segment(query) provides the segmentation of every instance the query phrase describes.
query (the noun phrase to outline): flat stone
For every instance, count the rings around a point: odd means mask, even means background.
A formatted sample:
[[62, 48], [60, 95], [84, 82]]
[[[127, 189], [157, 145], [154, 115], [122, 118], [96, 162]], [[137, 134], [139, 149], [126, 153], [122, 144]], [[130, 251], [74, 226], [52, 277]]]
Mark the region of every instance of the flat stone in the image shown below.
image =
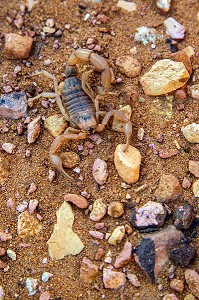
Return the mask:
[[128, 2], [123, 0], [119, 0], [117, 4], [118, 7], [120, 7], [125, 10], [129, 12], [133, 12], [136, 11], [136, 4], [133, 2]]
[[61, 158], [63, 167], [68, 168], [72, 168], [76, 166], [80, 161], [80, 157], [77, 153], [70, 151], [65, 152], [61, 153]]
[[30, 215], [28, 211], [25, 211], [21, 213], [18, 218], [18, 225], [17, 229], [18, 235], [22, 238], [24, 238], [36, 235], [41, 231], [42, 227], [42, 226], [38, 220], [37, 218], [32, 215]]
[[184, 285], [183, 281], [176, 278], [175, 278], [173, 279], [172, 279], [170, 283], [170, 287], [174, 290], [180, 293], [182, 293], [184, 289]]
[[33, 120], [33, 121], [28, 124], [28, 137], [27, 135], [28, 143], [30, 144], [35, 142], [35, 141], [38, 137], [41, 131], [41, 127], [40, 122], [41, 118], [39, 115], [38, 117]]
[[88, 202], [83, 196], [75, 194], [67, 194], [64, 196], [64, 200], [68, 202], [70, 202], [76, 205], [77, 207], [82, 208], [87, 208], [89, 204]]
[[103, 160], [102, 160], [99, 158], [97, 158], [94, 162], [92, 170], [92, 173], [95, 180], [99, 185], [101, 185], [105, 184], [108, 176], [107, 163]]
[[55, 114], [55, 115], [50, 116], [45, 119], [44, 124], [44, 128], [54, 137], [56, 137], [60, 135], [64, 132], [67, 127], [67, 122], [63, 116], [64, 115], [59, 114]]
[[14, 92], [12, 93], [6, 94], [2, 94], [0, 98], [0, 116], [4, 118], [19, 119], [27, 116], [27, 101], [26, 94], [22, 92]]
[[171, 17], [167, 18], [164, 22], [164, 24], [166, 28], [166, 32], [171, 38], [176, 39], [183, 39], [184, 37], [185, 31], [185, 27], [183, 26], [173, 18]]
[[65, 200], [59, 209], [56, 214], [57, 216], [57, 222], [54, 226], [53, 232], [50, 238], [47, 243], [48, 244], [48, 248], [49, 254], [52, 259], [56, 259], [56, 260], [64, 258], [64, 256], [69, 255], [77, 255], [83, 250], [84, 246], [83, 244], [77, 235], [73, 232], [72, 228], [74, 220], [74, 215], [72, 211], [71, 207]]
[[182, 244], [176, 247], [171, 249], [169, 254], [171, 259], [176, 263], [177, 263], [182, 267], [187, 267], [196, 257], [196, 250], [191, 246], [186, 244]]
[[186, 204], [184, 205], [176, 208], [176, 209], [174, 213], [174, 224], [177, 229], [188, 229], [191, 225], [193, 221], [195, 218], [195, 214], [192, 206], [188, 204]]
[[194, 174], [195, 177], [199, 177], [199, 161], [195, 161], [189, 160], [189, 169], [190, 173]]
[[118, 57], [116, 61], [116, 65], [118, 66], [121, 72], [122, 73], [128, 77], [131, 78], [137, 77], [140, 74], [141, 70], [141, 65], [139, 61], [135, 58], [130, 55], [126, 55], [124, 56]]
[[121, 272], [117, 272], [107, 268], [104, 268], [103, 271], [103, 281], [105, 288], [113, 289], [117, 289], [116, 290], [125, 285], [126, 281], [126, 276], [125, 274]]
[[9, 173], [9, 162], [5, 155], [1, 154], [0, 155], [0, 185], [3, 185], [6, 181], [8, 177]]
[[168, 12], [170, 8], [171, 4], [171, 0], [157, 0], [157, 7], [159, 8], [164, 12]]
[[181, 128], [181, 130], [183, 134], [186, 139], [187, 140], [191, 143], [199, 143], [199, 124], [193, 123], [190, 124]]
[[120, 243], [124, 236], [125, 232], [125, 228], [122, 224], [121, 226], [117, 226], [113, 231], [111, 235], [108, 240], [108, 243], [112, 245], [117, 245], [115, 244]]
[[88, 258], [84, 257], [81, 265], [80, 272], [80, 279], [83, 283], [88, 284], [92, 283], [98, 274], [99, 273], [98, 268], [96, 265], [91, 262]]
[[134, 183], [139, 180], [139, 175], [141, 160], [141, 155], [138, 149], [130, 145], [128, 147], [124, 152], [125, 144], [119, 144], [116, 148], [114, 155], [114, 160], [115, 166], [119, 175], [126, 183]]
[[28, 58], [32, 47], [33, 39], [33, 38], [26, 36], [22, 36], [17, 34], [11, 33], [9, 33], [5, 35], [5, 42], [4, 51], [7, 57], [13, 59], [23, 59]]
[[199, 275], [195, 270], [191, 269], [186, 269], [185, 272], [185, 279], [191, 292], [192, 292], [192, 294], [198, 298], [199, 298]]
[[[124, 133], [125, 131], [125, 125], [126, 123], [122, 121], [116, 116], [114, 116], [112, 124], [112, 130], [117, 131], [115, 132], [120, 132]], [[127, 106], [124, 106], [117, 111], [121, 112], [129, 121], [132, 113], [132, 110], [130, 105], [125, 105]]]
[[198, 198], [199, 196], [199, 179], [193, 183], [192, 188], [194, 195], [194, 196]]
[[173, 175], [171, 174], [165, 175], [164, 173], [160, 179], [159, 185], [157, 191], [156, 189], [154, 196], [155, 194], [156, 199], [160, 202], [172, 201], [178, 198], [182, 193], [182, 189], [177, 178]]
[[190, 76], [186, 68], [182, 62], [177, 62], [170, 59], [164, 59], [157, 62], [152, 66], [151, 70], [141, 77], [140, 82], [146, 95], [156, 96], [161, 95], [168, 94], [168, 93], [180, 88], [182, 86], [187, 82]]
[[6, 152], [10, 154], [12, 154], [13, 150], [17, 147], [13, 144], [11, 143], [3, 143], [2, 145], [2, 149]]
[[105, 215], [107, 210], [107, 206], [103, 201], [102, 199], [98, 199], [94, 201], [92, 210], [90, 214], [90, 219], [93, 221], [97, 222], [101, 220]]
[[199, 100], [199, 84], [195, 84], [197, 85], [193, 85], [190, 87], [191, 95], [193, 98]]
[[108, 206], [108, 215], [110, 215], [112, 217], [117, 218], [123, 215], [124, 211], [124, 207], [122, 203], [118, 201], [113, 201], [115, 202], [111, 202]]
[[126, 241], [122, 250], [117, 257], [115, 261], [114, 266], [116, 268], [120, 268], [129, 263], [131, 259], [132, 253], [132, 245], [131, 243], [127, 241], [127, 243]]
[[127, 277], [132, 284], [132, 285], [136, 287], [140, 287], [141, 285], [141, 284], [136, 275], [131, 273], [129, 273], [128, 272]]

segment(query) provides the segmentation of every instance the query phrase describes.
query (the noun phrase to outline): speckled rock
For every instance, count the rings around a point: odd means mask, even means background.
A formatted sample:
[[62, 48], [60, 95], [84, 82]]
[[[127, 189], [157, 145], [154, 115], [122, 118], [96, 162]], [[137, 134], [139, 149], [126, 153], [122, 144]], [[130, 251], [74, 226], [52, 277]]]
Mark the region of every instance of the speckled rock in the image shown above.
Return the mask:
[[107, 163], [105, 161], [98, 158], [94, 161], [93, 169], [92, 167], [92, 173], [95, 180], [99, 185], [101, 185], [105, 184], [108, 176]]
[[187, 70], [182, 62], [177, 62], [170, 59], [164, 59], [157, 62], [152, 66], [151, 70], [141, 77], [140, 82], [143, 88], [146, 95], [156, 96], [166, 94], [175, 90], [179, 88], [185, 84], [188, 80], [190, 76]]
[[27, 278], [26, 281], [26, 287], [28, 290], [28, 295], [31, 296], [35, 295], [37, 293], [38, 287], [38, 280], [33, 278]]
[[48, 245], [48, 249], [50, 257], [54, 259], [61, 259], [65, 257], [63, 256], [70, 255], [77, 255], [83, 250], [84, 246], [83, 244], [77, 235], [73, 232], [72, 228], [74, 220], [74, 215], [72, 211], [71, 206], [67, 202], [63, 202], [63, 203], [59, 209], [56, 214], [57, 216], [57, 222], [54, 226], [53, 232], [50, 238], [47, 243]]
[[4, 50], [7, 57], [13, 59], [23, 59], [28, 58], [32, 47], [33, 39], [33, 38], [26, 36], [22, 36], [17, 34], [11, 33], [9, 33], [5, 35], [5, 43]]
[[199, 143], [199, 124], [193, 123], [190, 124], [181, 128], [181, 130], [183, 134], [186, 139], [187, 140], [191, 143]]
[[121, 72], [122, 73], [128, 77], [133, 78], [139, 75], [141, 71], [141, 65], [139, 61], [135, 58], [130, 55], [126, 55], [124, 56], [118, 57], [116, 61], [116, 64], [119, 68]]
[[179, 300], [177, 296], [174, 294], [169, 294], [165, 295], [162, 299], [163, 300]]
[[66, 152], [61, 153], [61, 158], [63, 166], [63, 167], [68, 168], [72, 168], [80, 162], [80, 157], [77, 153], [70, 151]]
[[0, 155], [0, 185], [3, 185], [6, 181], [8, 177], [9, 173], [9, 162], [5, 155], [1, 154]]
[[195, 270], [191, 269], [186, 269], [185, 272], [185, 278], [189, 288], [193, 295], [197, 297], [198, 299], [199, 297], [199, 275]]
[[170, 283], [170, 287], [174, 290], [180, 293], [182, 293], [184, 289], [184, 284], [182, 280], [175, 278], [173, 279], [172, 279]]
[[131, 219], [132, 223], [133, 226], [138, 229], [143, 229], [152, 227], [159, 227], [163, 225], [167, 214], [167, 211], [165, 207], [161, 204], [153, 201], [148, 201], [145, 205], [138, 209], [134, 209], [132, 213]]
[[136, 11], [136, 4], [133, 2], [128, 2], [123, 0], [119, 0], [117, 4], [117, 6], [118, 6], [125, 10], [129, 12], [133, 12]]
[[64, 115], [59, 114], [55, 114], [55, 115], [50, 116], [45, 119], [44, 124], [44, 128], [54, 137], [56, 137], [60, 135], [64, 132], [67, 127], [67, 122], [63, 116]]
[[120, 268], [124, 266], [125, 265], [130, 262], [132, 254], [132, 245], [131, 243], [127, 241], [127, 243], [126, 241], [122, 250], [116, 258], [114, 265], [115, 268]]
[[38, 117], [33, 120], [33, 121], [28, 124], [28, 137], [27, 137], [29, 145], [31, 143], [32, 143], [36, 142], [35, 141], [38, 137], [41, 131], [40, 120], [41, 122], [41, 118], [39, 115]]
[[198, 198], [199, 196], [199, 179], [193, 183], [192, 188], [194, 195], [194, 196]]
[[174, 175], [170, 174], [166, 175], [164, 173], [160, 179], [159, 185], [157, 190], [155, 192], [155, 196], [159, 202], [163, 202], [172, 201], [178, 198], [182, 193], [182, 189], [178, 180]]
[[75, 194], [67, 194], [64, 196], [64, 200], [68, 202], [70, 202], [76, 205], [77, 207], [82, 208], [87, 208], [89, 204], [88, 202], [83, 196]]
[[177, 229], [188, 229], [191, 225], [195, 217], [195, 214], [192, 206], [188, 204], [186, 204], [182, 206], [176, 208], [174, 215], [174, 224]]
[[95, 260], [101, 260], [101, 259], [105, 254], [105, 250], [102, 248], [98, 248], [95, 255]]
[[120, 243], [124, 236], [125, 232], [125, 228], [122, 224], [121, 226], [117, 226], [113, 231], [111, 235], [108, 240], [108, 243], [112, 245], [117, 245], [115, 244]]
[[[122, 121], [116, 116], [114, 116], [112, 124], [112, 130], [113, 130], [117, 132], [121, 132], [125, 133], [124, 132], [125, 125], [126, 123]], [[130, 105], [125, 105], [127, 106], [124, 106], [118, 110], [119, 112], [123, 113], [126, 118], [127, 116], [127, 118], [129, 121], [132, 113], [132, 110]]]
[[141, 284], [136, 275], [131, 273], [129, 273], [128, 272], [127, 277], [132, 284], [132, 285], [136, 287], [140, 287], [141, 285]]
[[121, 272], [117, 272], [107, 268], [104, 268], [103, 271], [103, 281], [105, 288], [113, 289], [117, 289], [116, 290], [125, 285], [126, 281], [126, 276], [125, 274]]
[[17, 147], [13, 144], [11, 143], [3, 143], [2, 145], [2, 149], [6, 152], [10, 154], [12, 154], [13, 150]]
[[189, 169], [190, 173], [194, 174], [195, 177], [199, 177], [199, 161], [195, 161], [189, 160]]
[[191, 95], [193, 98], [199, 100], [199, 84], [195, 85], [193, 85], [190, 87]]
[[166, 28], [166, 32], [171, 38], [176, 39], [182, 39], [184, 38], [185, 28], [184, 26], [183, 26], [173, 18], [171, 17], [167, 18], [164, 22], [164, 24]]
[[99, 273], [98, 268], [96, 265], [91, 262], [88, 258], [84, 257], [81, 265], [80, 272], [80, 279], [83, 283], [88, 284], [92, 283], [98, 274]]
[[111, 202], [108, 206], [108, 215], [110, 215], [112, 217], [117, 218], [123, 215], [124, 211], [124, 207], [122, 203], [118, 201], [113, 201], [115, 202]]
[[171, 249], [169, 254], [171, 259], [176, 263], [180, 265], [182, 267], [186, 267], [195, 259], [196, 255], [196, 250], [190, 245], [184, 244], [180, 244], [182, 245], [178, 245], [178, 246]]
[[130, 145], [128, 147], [124, 153], [124, 150], [125, 144], [119, 144], [116, 148], [114, 155], [114, 160], [115, 166], [119, 175], [126, 183], [134, 183], [139, 180], [139, 175], [141, 160], [141, 155], [138, 149]]
[[157, 0], [157, 7], [159, 8], [164, 12], [168, 12], [170, 8], [171, 2], [171, 0]]
[[42, 227], [42, 226], [38, 220], [39, 219], [35, 218], [32, 214], [31, 216], [28, 211], [25, 211], [21, 213], [18, 218], [18, 225], [17, 229], [18, 235], [22, 238], [24, 238], [36, 235], [37, 234], [41, 231]]
[[90, 219], [96, 222], [100, 221], [105, 215], [107, 210], [107, 206], [103, 201], [102, 199], [98, 199], [94, 201], [92, 210], [90, 214]]
[[6, 94], [2, 94], [0, 98], [0, 116], [4, 118], [19, 119], [23, 117], [26, 117], [27, 113], [27, 101], [26, 94], [22, 92], [14, 92], [12, 93]]

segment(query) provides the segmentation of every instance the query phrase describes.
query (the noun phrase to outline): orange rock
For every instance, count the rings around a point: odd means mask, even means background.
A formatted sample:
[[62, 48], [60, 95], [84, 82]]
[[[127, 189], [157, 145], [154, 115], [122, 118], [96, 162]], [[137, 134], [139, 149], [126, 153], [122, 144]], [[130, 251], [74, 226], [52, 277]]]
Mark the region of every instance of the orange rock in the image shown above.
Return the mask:
[[189, 73], [190, 75], [192, 72], [192, 65], [190, 59], [186, 53], [184, 52], [186, 51], [178, 51], [175, 53], [171, 54], [172, 58], [171, 56], [172, 60], [180, 62], [182, 62], [185, 66]]
[[87, 200], [82, 196], [74, 194], [67, 194], [64, 196], [64, 200], [68, 202], [70, 202], [76, 205], [77, 207], [82, 208], [87, 208], [89, 204]]
[[4, 50], [7, 57], [13, 59], [23, 59], [28, 58], [32, 47], [33, 39], [33, 38], [26, 36], [21, 36], [17, 34], [10, 33], [5, 35], [5, 45]]

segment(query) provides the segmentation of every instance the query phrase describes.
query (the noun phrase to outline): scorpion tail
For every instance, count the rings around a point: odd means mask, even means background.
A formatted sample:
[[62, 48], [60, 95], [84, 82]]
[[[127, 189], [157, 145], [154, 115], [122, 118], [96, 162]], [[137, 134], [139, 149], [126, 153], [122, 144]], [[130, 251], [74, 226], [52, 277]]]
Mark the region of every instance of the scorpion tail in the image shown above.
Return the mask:
[[59, 156], [55, 154], [50, 154], [50, 160], [53, 166], [63, 175], [68, 179], [74, 181], [75, 179], [68, 175], [63, 168], [62, 163], [62, 162]]

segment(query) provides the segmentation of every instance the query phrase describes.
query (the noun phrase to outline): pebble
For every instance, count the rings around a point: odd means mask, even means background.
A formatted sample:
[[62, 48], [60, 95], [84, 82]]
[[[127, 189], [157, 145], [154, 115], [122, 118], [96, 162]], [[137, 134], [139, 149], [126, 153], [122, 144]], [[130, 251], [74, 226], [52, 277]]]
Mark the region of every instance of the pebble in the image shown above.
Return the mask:
[[5, 86], [3, 86], [3, 90], [4, 90], [6, 94], [12, 92], [12, 87], [9, 85]]
[[56, 174], [54, 170], [49, 170], [48, 180], [49, 180], [51, 184], [54, 180], [56, 175]]
[[[124, 133], [125, 131], [125, 125], [126, 123], [122, 121], [116, 116], [114, 116], [113, 119], [112, 126], [112, 130], [117, 131], [115, 132], [120, 132]], [[130, 120], [132, 112], [131, 106], [129, 105], [125, 105], [127, 106], [124, 106], [117, 111], [121, 112], [128, 120]]]
[[33, 214], [37, 207], [39, 203], [37, 199], [32, 199], [34, 200], [30, 200], [29, 203], [29, 213], [32, 214]]
[[128, 273], [127, 275], [127, 279], [129, 279], [129, 280], [132, 284], [132, 285], [136, 287], [140, 287], [141, 285], [141, 284], [136, 275], [131, 273]]
[[182, 62], [186, 68], [190, 75], [191, 75], [192, 71], [192, 65], [191, 61], [189, 57], [186, 53], [185, 51], [177, 51], [177, 52], [172, 54], [172, 60], [179, 62]]
[[102, 258], [102, 256], [103, 258], [105, 254], [105, 250], [102, 248], [98, 248], [98, 250], [96, 252], [95, 256], [95, 260], [101, 260]]
[[182, 186], [185, 190], [186, 189], [190, 188], [191, 184], [191, 183], [188, 178], [184, 177], [183, 179]]
[[177, 207], [174, 213], [174, 224], [177, 229], [188, 229], [191, 225], [193, 221], [195, 218], [195, 214], [192, 206], [188, 204], [185, 204], [185, 205]]
[[28, 290], [28, 295], [31, 296], [35, 295], [38, 289], [38, 280], [33, 278], [27, 278], [26, 281], [26, 287]]
[[7, 232], [2, 232], [0, 229], [0, 241], [5, 242], [12, 239], [12, 235], [11, 234]]
[[107, 163], [103, 160], [102, 160], [99, 158], [97, 158], [94, 162], [92, 170], [92, 173], [95, 180], [99, 185], [101, 185], [105, 184], [108, 176]]
[[183, 134], [186, 139], [187, 140], [191, 143], [199, 143], [199, 124], [195, 123], [191, 123], [186, 126], [181, 128], [181, 130]]
[[183, 26], [173, 18], [171, 17], [167, 18], [164, 22], [164, 24], [166, 28], [166, 32], [171, 38], [176, 39], [183, 39], [184, 37], [185, 31], [185, 27]]
[[113, 259], [112, 258], [112, 253], [110, 249], [105, 256], [104, 262], [108, 264], [111, 264]]
[[59, 209], [56, 214], [57, 216], [57, 222], [54, 226], [53, 232], [50, 238], [47, 243], [48, 244], [48, 248], [49, 256], [53, 259], [59, 260], [60, 259], [64, 258], [64, 256], [69, 255], [77, 255], [83, 250], [84, 246], [82, 242], [78, 236], [73, 232], [72, 228], [74, 220], [74, 215], [70, 205], [65, 200]]
[[5, 295], [4, 291], [2, 286], [0, 284], [0, 300], [3, 300]]
[[48, 282], [48, 280], [54, 275], [52, 273], [48, 272], [43, 272], [42, 275], [42, 281], [44, 282]]
[[118, 57], [116, 61], [116, 64], [119, 68], [121, 72], [122, 73], [128, 77], [130, 78], [134, 78], [140, 75], [141, 69], [141, 65], [139, 61], [135, 58], [130, 55], [126, 55], [124, 56]]
[[195, 270], [191, 269], [186, 269], [185, 272], [185, 279], [192, 294], [198, 298], [199, 296], [199, 275]]
[[159, 152], [159, 157], [163, 159], [166, 159], [176, 155], [179, 153], [178, 149], [171, 149], [167, 150], [161, 149]]
[[6, 253], [6, 252], [5, 248], [1, 247], [0, 248], [0, 257], [4, 256]]
[[184, 299], [185, 300], [196, 300], [196, 298], [191, 294], [189, 294], [185, 296]]
[[44, 26], [42, 30], [43, 30], [44, 33], [48, 33], [51, 34], [55, 33], [56, 29], [55, 28], [47, 27], [49, 26]]
[[7, 256], [13, 260], [15, 261], [17, 258], [16, 257], [16, 253], [10, 249], [7, 249]]
[[155, 282], [159, 275], [169, 264], [169, 251], [174, 247], [180, 244], [181, 240], [183, 237], [183, 233], [175, 228], [176, 227], [172, 225], [170, 225], [165, 228], [155, 233], [148, 234], [144, 236], [134, 255], [135, 256], [135, 260], [146, 274], [153, 284]]
[[128, 184], [137, 182], [139, 178], [140, 167], [141, 161], [141, 155], [138, 149], [130, 145], [128, 147], [125, 152], [123, 150], [125, 146], [125, 144], [119, 144], [116, 148], [114, 155], [114, 160], [115, 166], [120, 177]]
[[124, 245], [122, 250], [116, 258], [114, 265], [115, 268], [121, 268], [127, 264], [131, 261], [132, 252], [132, 248], [133, 248], [131, 243], [127, 241]]
[[5, 268], [6, 267], [6, 263], [4, 262], [0, 259], [0, 270]]
[[50, 300], [50, 296], [51, 298], [50, 293], [49, 291], [44, 291], [46, 292], [42, 292], [39, 298], [39, 300]]
[[170, 174], [166, 175], [164, 173], [160, 179], [158, 188], [155, 192], [155, 194], [154, 194], [158, 202], [163, 202], [172, 201], [178, 198], [182, 193], [182, 189], [178, 180], [174, 175]]
[[5, 43], [4, 50], [7, 57], [13, 59], [23, 59], [28, 58], [32, 47], [33, 39], [33, 38], [26, 36], [22, 36], [17, 34], [11, 33], [7, 33], [9, 34], [5, 34]]
[[27, 101], [26, 94], [22, 92], [15, 92], [7, 94], [2, 94], [0, 98], [0, 116], [4, 118], [19, 119], [26, 116], [27, 112]]
[[108, 215], [109, 215], [114, 218], [117, 218], [123, 215], [124, 213], [124, 207], [122, 203], [118, 201], [113, 201], [115, 202], [111, 202], [108, 206], [108, 213], [107, 211]]
[[33, 121], [28, 124], [28, 130], [27, 128], [28, 134], [27, 138], [28, 140], [29, 145], [30, 143], [34, 143], [35, 141], [38, 137], [41, 131], [40, 120], [41, 122], [41, 118], [39, 115], [38, 117], [33, 120]]
[[180, 293], [182, 293], [184, 289], [184, 284], [182, 280], [174, 278], [175, 279], [172, 279], [170, 283], [170, 287], [174, 290]]
[[67, 194], [64, 196], [64, 200], [72, 203], [76, 205], [77, 207], [82, 208], [87, 208], [89, 205], [88, 201], [82, 196], [81, 195], [73, 194]]
[[117, 4], [117, 6], [129, 12], [133, 12], [136, 11], [136, 4], [133, 2], [128, 2], [123, 0], [119, 0]]
[[182, 101], [186, 99], [186, 94], [184, 90], [180, 89], [175, 92], [175, 97], [180, 100], [182, 100]]
[[157, 0], [157, 7], [159, 8], [164, 12], [168, 12], [170, 9], [171, 4], [171, 0]]
[[76, 166], [80, 161], [80, 157], [77, 153], [70, 151], [66, 152], [61, 153], [61, 158], [63, 166], [63, 167], [68, 168], [72, 168]]
[[192, 188], [194, 195], [194, 196], [198, 198], [199, 196], [199, 179], [193, 183]]
[[2, 149], [6, 152], [10, 154], [12, 154], [14, 149], [17, 147], [13, 144], [11, 143], [3, 143], [2, 145]]
[[94, 201], [92, 210], [90, 214], [90, 219], [93, 221], [97, 222], [101, 220], [105, 215], [107, 210], [107, 206], [103, 201], [102, 199], [98, 199]]
[[179, 300], [176, 296], [175, 294], [167, 294], [161, 299], [164, 300]]
[[44, 122], [44, 128], [54, 137], [56, 137], [60, 135], [64, 132], [67, 127], [67, 123], [64, 117], [60, 114], [56, 114], [51, 116], [50, 116], [45, 119]]
[[104, 239], [104, 233], [102, 233], [98, 231], [96, 231], [90, 230], [89, 233], [92, 237], [102, 240]]
[[9, 173], [9, 162], [7, 158], [2, 154], [0, 152], [0, 185], [3, 185], [6, 181], [8, 177]]
[[190, 87], [191, 95], [193, 98], [199, 100], [199, 84], [195, 85], [193, 85]]
[[80, 273], [80, 279], [83, 283], [88, 284], [92, 283], [97, 276], [99, 272], [98, 270], [98, 266], [92, 263], [88, 258], [84, 257], [81, 264]]
[[34, 193], [37, 189], [37, 187], [35, 183], [33, 183], [35, 182], [31, 183], [27, 193], [28, 195]]
[[112, 270], [108, 268], [104, 268], [103, 271], [103, 281], [105, 288], [114, 289], [116, 290], [125, 285], [126, 281], [126, 276], [125, 274], [121, 272], [117, 272]]
[[18, 235], [22, 238], [24, 238], [36, 235], [37, 234], [41, 231], [42, 227], [42, 226], [38, 220], [38, 219], [28, 213], [28, 211], [23, 211], [18, 217], [18, 224], [17, 229]]
[[185, 84], [189, 78], [190, 76], [187, 70], [182, 62], [172, 61], [174, 60], [168, 59], [162, 59], [164, 60], [157, 61], [147, 73], [141, 77], [140, 82], [144, 90], [144, 93], [147, 95], [155, 96], [167, 94], [179, 88]]
[[51, 28], [54, 27], [55, 23], [53, 19], [51, 18], [49, 19], [47, 19], [45, 24], [46, 26]]
[[186, 244], [182, 244], [170, 250], [170, 257], [174, 262], [179, 264], [182, 267], [186, 267], [195, 259], [196, 255], [196, 250], [191, 246]]
[[108, 243], [112, 245], [116, 245], [116, 244], [121, 242], [125, 234], [125, 228], [122, 224], [121, 226], [117, 226], [113, 231], [111, 235], [108, 240]]
[[28, 206], [28, 202], [24, 200], [23, 201], [23, 202], [18, 205], [17, 206], [16, 208], [19, 213], [20, 211], [20, 213], [25, 211], [26, 210]]
[[145, 45], [149, 43], [155, 43], [157, 39], [157, 33], [156, 29], [152, 28], [149, 28], [145, 26], [141, 26], [141, 27], [137, 28], [136, 27], [137, 33], [135, 33], [135, 38], [134, 38], [136, 42], [141, 43]]
[[159, 227], [163, 225], [165, 221], [166, 215], [167, 217], [167, 211], [165, 207], [160, 203], [154, 202], [155, 201], [150, 201], [145, 204], [145, 205], [138, 209], [134, 209], [131, 216], [131, 221], [133, 226], [138, 229], [153, 228]]

